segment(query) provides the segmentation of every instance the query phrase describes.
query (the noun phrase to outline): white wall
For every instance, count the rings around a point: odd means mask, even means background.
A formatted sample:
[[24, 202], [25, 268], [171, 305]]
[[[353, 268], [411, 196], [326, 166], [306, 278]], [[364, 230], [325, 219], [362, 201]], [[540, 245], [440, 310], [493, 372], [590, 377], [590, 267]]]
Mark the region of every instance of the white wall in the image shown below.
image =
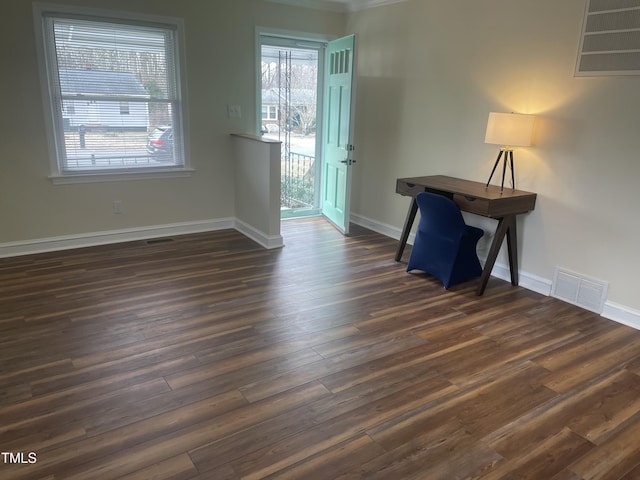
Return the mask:
[[[538, 193], [537, 209], [519, 221], [521, 271], [551, 281], [555, 265], [610, 283], [609, 304], [627, 307], [634, 313], [640, 312], [637, 277], [640, 261], [637, 246], [640, 235], [640, 189], [637, 184], [640, 178], [640, 78], [603, 77], [591, 78], [573, 76], [586, 0], [413, 0], [351, 14], [347, 30], [357, 33], [359, 47], [356, 140], [358, 162], [354, 172], [352, 211], [358, 216], [401, 229], [409, 200], [394, 193], [396, 177], [444, 174], [486, 182], [497, 153], [497, 146], [483, 144], [488, 112], [495, 111], [537, 114], [539, 118], [535, 146], [515, 151], [517, 188]], [[468, 221], [490, 229], [495, 227], [491, 220], [467, 217]], [[504, 251], [499, 261], [506, 263]]]
[[233, 134], [236, 194], [235, 199], [235, 216], [238, 230], [253, 239], [266, 248], [278, 248], [283, 246], [283, 240], [280, 234], [280, 222], [281, 142], [265, 139], [259, 136]]

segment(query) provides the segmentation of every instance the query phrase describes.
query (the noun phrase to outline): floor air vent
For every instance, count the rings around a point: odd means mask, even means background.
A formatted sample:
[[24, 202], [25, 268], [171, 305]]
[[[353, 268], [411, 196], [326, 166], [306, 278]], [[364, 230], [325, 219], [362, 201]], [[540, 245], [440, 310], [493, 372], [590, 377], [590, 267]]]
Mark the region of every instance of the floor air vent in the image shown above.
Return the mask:
[[600, 314], [603, 310], [607, 295], [608, 287], [607, 283], [556, 267], [551, 295], [556, 298]]
[[172, 242], [173, 240], [173, 238], [160, 238], [158, 239], [145, 240], [147, 245], [152, 245], [162, 243]]

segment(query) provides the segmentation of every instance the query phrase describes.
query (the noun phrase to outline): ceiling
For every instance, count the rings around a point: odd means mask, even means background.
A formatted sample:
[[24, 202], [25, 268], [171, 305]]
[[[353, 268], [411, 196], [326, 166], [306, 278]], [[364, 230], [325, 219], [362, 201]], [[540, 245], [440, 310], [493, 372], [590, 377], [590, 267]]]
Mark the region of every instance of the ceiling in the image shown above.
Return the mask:
[[406, 0], [264, 0], [267, 1], [295, 6], [325, 10], [344, 12], [352, 12], [374, 7], [387, 4], [398, 3]]

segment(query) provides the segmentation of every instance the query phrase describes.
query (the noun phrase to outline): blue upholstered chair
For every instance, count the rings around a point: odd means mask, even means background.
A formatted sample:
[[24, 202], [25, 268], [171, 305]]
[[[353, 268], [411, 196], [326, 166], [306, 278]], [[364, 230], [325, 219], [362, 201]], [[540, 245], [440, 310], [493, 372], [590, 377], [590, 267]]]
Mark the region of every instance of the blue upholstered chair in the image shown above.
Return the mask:
[[477, 242], [484, 234], [482, 229], [466, 225], [459, 207], [450, 199], [441, 195], [423, 192], [418, 194], [416, 198], [421, 216], [412, 250], [407, 267], [407, 271], [420, 270], [429, 273], [443, 282], [445, 290], [451, 286], [480, 276], [482, 269], [476, 251]]

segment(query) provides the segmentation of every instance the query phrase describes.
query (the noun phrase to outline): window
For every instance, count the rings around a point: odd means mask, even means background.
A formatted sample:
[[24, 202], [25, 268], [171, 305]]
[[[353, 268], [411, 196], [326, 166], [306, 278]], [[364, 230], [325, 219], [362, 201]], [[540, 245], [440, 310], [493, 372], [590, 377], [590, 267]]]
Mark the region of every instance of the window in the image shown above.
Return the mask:
[[[49, 111], [52, 178], [102, 176], [110, 174], [183, 172], [188, 170], [183, 139], [182, 120], [183, 111], [178, 50], [180, 21], [172, 19], [144, 19], [100, 11], [99, 17], [89, 10], [78, 11], [69, 7], [53, 7], [37, 4], [35, 13], [42, 25], [43, 82]], [[152, 135], [160, 129], [171, 132], [171, 137], [159, 148]]]
[[129, 103], [127, 102], [120, 102], [120, 114], [123, 115], [128, 115], [130, 114]]
[[269, 120], [278, 120], [277, 107], [276, 105], [263, 105], [262, 108], [262, 119]]

